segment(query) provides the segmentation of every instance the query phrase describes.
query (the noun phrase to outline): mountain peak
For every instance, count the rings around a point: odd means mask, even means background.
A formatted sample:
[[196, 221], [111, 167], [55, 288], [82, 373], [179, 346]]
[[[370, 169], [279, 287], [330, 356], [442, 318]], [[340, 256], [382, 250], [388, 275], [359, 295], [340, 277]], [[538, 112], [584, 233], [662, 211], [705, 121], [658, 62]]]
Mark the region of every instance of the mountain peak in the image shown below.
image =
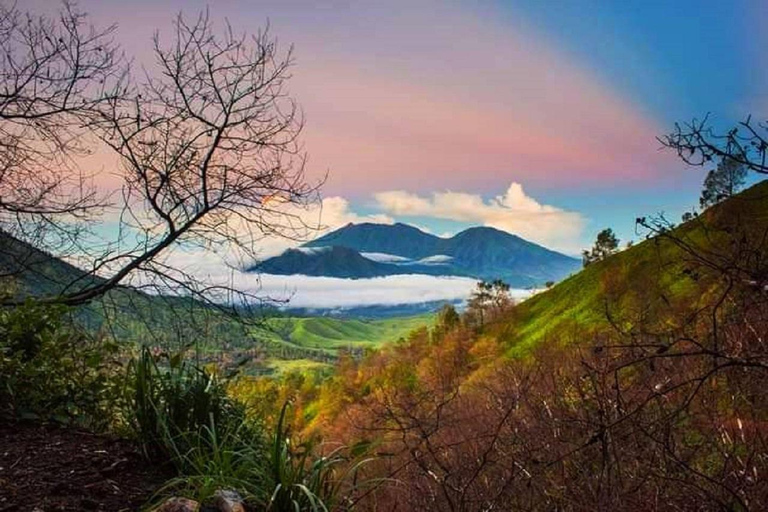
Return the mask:
[[580, 261], [550, 250], [506, 232], [492, 227], [471, 227], [449, 238], [441, 238], [404, 223], [384, 224], [367, 222], [356, 224], [350, 223], [339, 229], [262, 264], [260, 270], [270, 273], [299, 273], [340, 277], [366, 277], [409, 273], [465, 276], [481, 279], [502, 279], [515, 286], [539, 285], [551, 280], [559, 280], [580, 267]]
[[464, 235], [481, 236], [505, 236], [517, 238], [521, 238], [516, 235], [503, 230], [488, 226], [475, 226], [466, 229], [453, 236], [455, 237]]

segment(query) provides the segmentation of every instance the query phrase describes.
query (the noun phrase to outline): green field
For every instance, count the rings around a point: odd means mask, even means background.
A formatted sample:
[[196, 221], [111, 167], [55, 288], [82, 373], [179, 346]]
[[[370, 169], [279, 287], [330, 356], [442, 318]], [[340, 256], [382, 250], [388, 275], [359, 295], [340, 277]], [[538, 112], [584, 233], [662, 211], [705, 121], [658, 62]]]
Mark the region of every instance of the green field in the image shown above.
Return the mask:
[[256, 339], [273, 345], [280, 344], [289, 347], [321, 352], [328, 355], [336, 355], [341, 350], [348, 349], [377, 348], [384, 343], [396, 341], [418, 328], [433, 325], [435, 315], [425, 314], [416, 316], [372, 320], [325, 317], [284, 317], [267, 319], [263, 327], [255, 328], [252, 333]]

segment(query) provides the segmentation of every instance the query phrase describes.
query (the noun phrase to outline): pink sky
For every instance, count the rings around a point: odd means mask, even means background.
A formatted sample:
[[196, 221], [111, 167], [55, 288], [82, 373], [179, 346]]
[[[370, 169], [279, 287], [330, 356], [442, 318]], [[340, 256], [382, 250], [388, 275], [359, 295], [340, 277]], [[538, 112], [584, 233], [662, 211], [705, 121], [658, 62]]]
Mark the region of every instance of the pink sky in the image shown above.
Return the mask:
[[[543, 35], [520, 23], [513, 25], [495, 23], [492, 11], [479, 11], [446, 2], [422, 2], [417, 5], [401, 0], [379, 5], [337, 2], [331, 9], [304, 2], [270, 2], [222, 1], [211, 4], [213, 19], [229, 18], [237, 29], [256, 30], [269, 16], [275, 36], [296, 44], [296, 64], [291, 89], [306, 114], [305, 142], [311, 171], [317, 176], [330, 171], [324, 194], [362, 198], [387, 189], [405, 189], [419, 192], [439, 189], [466, 190], [485, 193], [504, 189], [513, 181], [536, 187], [566, 187], [574, 184], [643, 182], [653, 179], [671, 156], [658, 154], [654, 137], [666, 128], [562, 49], [552, 47]], [[204, 2], [122, 2], [85, 0], [80, 3], [101, 24], [118, 21], [119, 39], [139, 63], [146, 63], [153, 28], [167, 29], [170, 20], [180, 7], [190, 14], [205, 6]]]

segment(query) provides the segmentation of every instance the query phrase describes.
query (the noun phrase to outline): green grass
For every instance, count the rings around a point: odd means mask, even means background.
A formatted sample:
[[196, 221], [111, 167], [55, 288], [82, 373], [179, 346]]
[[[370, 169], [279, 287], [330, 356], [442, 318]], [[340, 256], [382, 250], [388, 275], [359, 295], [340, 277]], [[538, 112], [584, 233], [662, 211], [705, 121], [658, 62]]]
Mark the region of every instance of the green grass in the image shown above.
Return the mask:
[[[593, 264], [555, 286], [523, 302], [514, 309], [511, 319], [500, 328], [500, 336], [510, 347], [510, 355], [523, 356], [539, 343], [556, 338], [561, 341], [573, 341], [612, 328], [606, 313], [606, 308], [616, 311], [632, 311], [632, 297], [639, 297], [649, 290], [654, 290], [651, 307], [655, 309], [653, 317], [667, 324], [681, 318], [680, 308], [693, 308], [706, 298], [708, 282], [695, 282], [683, 274], [688, 258], [681, 249], [666, 239], [644, 241], [601, 262]], [[727, 243], [717, 233], [703, 227], [711, 225], [733, 225], [740, 229], [752, 229], [758, 231], [768, 225], [768, 181], [764, 181], [720, 205], [710, 209], [698, 219], [678, 227], [674, 235], [704, 250], [718, 252], [718, 244]], [[627, 324], [630, 320], [619, 318]]]
[[434, 315], [426, 314], [415, 316], [373, 320], [324, 317], [289, 317], [268, 319], [264, 328], [259, 328], [253, 333], [257, 338], [266, 342], [283, 344], [288, 347], [317, 350], [330, 355], [337, 355], [340, 350], [351, 348], [378, 348], [384, 343], [396, 341], [418, 328], [433, 325]]
[[332, 369], [334, 367], [330, 364], [312, 360], [310, 359], [292, 359], [288, 360], [274, 359], [269, 361], [268, 366], [278, 375], [289, 373], [310, 373]]

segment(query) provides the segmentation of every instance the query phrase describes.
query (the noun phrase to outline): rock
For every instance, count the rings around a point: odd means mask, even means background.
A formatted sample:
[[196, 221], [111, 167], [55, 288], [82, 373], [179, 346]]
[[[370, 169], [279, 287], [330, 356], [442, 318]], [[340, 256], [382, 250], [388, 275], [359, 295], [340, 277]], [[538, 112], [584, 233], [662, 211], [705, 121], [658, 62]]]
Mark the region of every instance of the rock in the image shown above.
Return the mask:
[[153, 512], [197, 512], [200, 508], [200, 504], [196, 501], [185, 498], [173, 497], [175, 498], [170, 498], [152, 511]]
[[245, 512], [244, 502], [241, 496], [236, 491], [230, 490], [220, 490], [216, 491], [212, 500], [212, 504], [216, 507], [219, 512]]

